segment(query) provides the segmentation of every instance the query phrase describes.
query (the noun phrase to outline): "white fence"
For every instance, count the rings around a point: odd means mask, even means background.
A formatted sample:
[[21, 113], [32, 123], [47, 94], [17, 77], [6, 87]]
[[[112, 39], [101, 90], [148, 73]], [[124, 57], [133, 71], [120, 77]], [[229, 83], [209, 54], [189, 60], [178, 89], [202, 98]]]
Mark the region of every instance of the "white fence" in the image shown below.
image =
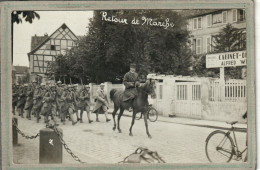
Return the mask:
[[157, 92], [157, 99], [153, 102], [160, 115], [168, 116], [169, 114], [173, 114], [177, 116], [184, 117], [201, 119], [214, 120], [224, 121], [231, 120], [237, 120], [244, 123], [242, 116], [247, 109], [247, 95], [246, 80], [227, 80], [224, 82], [222, 82], [218, 79], [207, 78], [183, 77], [178, 77], [171, 76], [167, 77], [163, 77], [160, 79], [157, 77], [153, 79], [158, 80], [156, 94]]
[[225, 87], [221, 86], [219, 79], [214, 79], [210, 81], [210, 96], [209, 100], [212, 101], [227, 101], [231, 102], [246, 101], [247, 96], [246, 89], [246, 81], [244, 80], [234, 80], [236, 79], [227, 80], [224, 82], [224, 86]]

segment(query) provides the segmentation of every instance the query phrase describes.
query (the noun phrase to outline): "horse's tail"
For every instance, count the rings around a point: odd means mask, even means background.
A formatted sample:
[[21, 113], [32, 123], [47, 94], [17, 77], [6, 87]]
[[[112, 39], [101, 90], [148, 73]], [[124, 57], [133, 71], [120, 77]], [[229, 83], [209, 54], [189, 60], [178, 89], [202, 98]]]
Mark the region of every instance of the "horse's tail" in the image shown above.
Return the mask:
[[111, 91], [110, 89], [110, 98], [113, 102], [113, 97], [115, 93], [117, 90], [116, 89], [112, 89]]

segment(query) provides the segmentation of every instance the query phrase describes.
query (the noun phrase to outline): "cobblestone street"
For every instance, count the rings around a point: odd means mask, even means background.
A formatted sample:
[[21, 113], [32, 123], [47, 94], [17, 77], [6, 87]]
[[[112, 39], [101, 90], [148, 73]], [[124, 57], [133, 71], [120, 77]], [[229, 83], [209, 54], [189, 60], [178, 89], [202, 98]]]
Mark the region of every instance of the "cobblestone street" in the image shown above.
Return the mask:
[[[73, 153], [83, 161], [89, 163], [117, 163], [123, 160], [127, 156], [135, 151], [136, 148], [142, 146], [158, 152], [167, 163], [208, 163], [208, 162], [205, 152], [205, 138], [215, 129], [211, 128], [194, 126], [171, 122], [161, 121], [164, 119], [179, 119], [177, 118], [171, 118], [159, 117], [157, 122], [149, 122], [149, 129], [153, 139], [148, 138], [145, 131], [144, 119], [136, 120], [133, 129], [133, 137], [129, 136], [129, 129], [131, 122], [131, 118], [125, 116], [121, 117], [121, 124], [122, 134], [112, 130], [113, 125], [113, 121], [106, 123], [104, 115], [100, 115], [100, 122], [87, 123], [86, 115], [84, 112], [84, 123], [79, 123], [74, 126], [68, 120], [66, 125], [62, 125], [58, 126], [63, 130], [63, 138]], [[13, 155], [14, 159], [14, 163], [25, 164], [39, 164], [39, 138], [33, 139], [26, 139], [18, 134], [18, 146], [14, 146]], [[40, 132], [38, 131], [46, 126], [41, 118], [41, 123], [36, 123], [35, 118], [28, 120], [27, 119], [18, 117], [18, 126], [22, 131], [28, 135], [34, 135]], [[240, 148], [244, 148], [246, 137], [246, 133], [240, 132], [236, 132], [236, 134]], [[63, 147], [63, 163], [79, 164], [67, 153]], [[95, 116], [93, 113], [91, 116], [93, 120], [95, 120]], [[111, 119], [113, 116], [109, 115]]]

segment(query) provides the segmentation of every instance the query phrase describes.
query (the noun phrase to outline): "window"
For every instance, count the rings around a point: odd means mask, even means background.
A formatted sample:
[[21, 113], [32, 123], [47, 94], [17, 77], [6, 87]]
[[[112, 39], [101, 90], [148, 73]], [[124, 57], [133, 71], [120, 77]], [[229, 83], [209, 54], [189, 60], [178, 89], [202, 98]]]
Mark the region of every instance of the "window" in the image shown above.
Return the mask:
[[207, 22], [207, 27], [211, 27], [212, 25], [212, 15], [211, 14], [206, 16]]
[[197, 21], [198, 23], [198, 18], [194, 18], [196, 19], [193, 19], [193, 29], [197, 29], [197, 23], [198, 25]]
[[197, 17], [199, 18], [194, 18], [193, 21], [193, 29], [201, 29], [202, 27], [202, 17]]
[[227, 11], [223, 11], [222, 14], [223, 19], [223, 23], [227, 23]]
[[213, 14], [212, 17], [212, 24], [217, 24], [222, 23], [222, 13], [215, 13], [217, 14]]
[[195, 54], [196, 52], [196, 39], [193, 39], [192, 42], [192, 50]]
[[232, 12], [233, 18], [233, 22], [237, 22], [237, 10], [235, 9], [234, 8]]
[[206, 40], [206, 51], [207, 53], [211, 52], [211, 37], [207, 37]]
[[51, 45], [51, 50], [56, 50], [56, 49], [55, 45]]
[[201, 38], [197, 38], [196, 41], [196, 54], [201, 54]]
[[245, 19], [245, 10], [241, 9], [238, 9], [237, 12], [237, 20], [240, 21], [244, 21]]
[[198, 29], [202, 28], [202, 17], [199, 17], [198, 20]]

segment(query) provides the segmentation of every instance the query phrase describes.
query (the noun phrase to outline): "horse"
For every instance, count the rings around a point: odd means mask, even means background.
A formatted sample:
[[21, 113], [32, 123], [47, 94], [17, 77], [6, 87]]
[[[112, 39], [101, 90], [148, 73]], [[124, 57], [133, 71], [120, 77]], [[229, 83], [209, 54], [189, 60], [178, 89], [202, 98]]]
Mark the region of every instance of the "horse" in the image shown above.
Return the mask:
[[[145, 81], [146, 82], [138, 87], [136, 87], [137, 92], [137, 96], [133, 99], [132, 103], [133, 112], [132, 117], [132, 121], [131, 126], [129, 130], [129, 135], [133, 137], [132, 128], [133, 127], [135, 120], [136, 114], [140, 112], [144, 115], [144, 119], [146, 130], [146, 132], [149, 138], [151, 138], [151, 136], [148, 129], [147, 115], [148, 103], [148, 95], [151, 95], [152, 98], [156, 98], [155, 87], [155, 81], [150, 79]], [[116, 129], [116, 124], [115, 117], [116, 113], [120, 108], [120, 112], [118, 116], [118, 121], [117, 128], [120, 134], [122, 131], [120, 128], [120, 119], [125, 109], [128, 109], [131, 105], [130, 101], [123, 101], [124, 90], [111, 89], [110, 94], [110, 99], [113, 101], [114, 105], [114, 110], [112, 114], [114, 123], [113, 131], [114, 130]]]

